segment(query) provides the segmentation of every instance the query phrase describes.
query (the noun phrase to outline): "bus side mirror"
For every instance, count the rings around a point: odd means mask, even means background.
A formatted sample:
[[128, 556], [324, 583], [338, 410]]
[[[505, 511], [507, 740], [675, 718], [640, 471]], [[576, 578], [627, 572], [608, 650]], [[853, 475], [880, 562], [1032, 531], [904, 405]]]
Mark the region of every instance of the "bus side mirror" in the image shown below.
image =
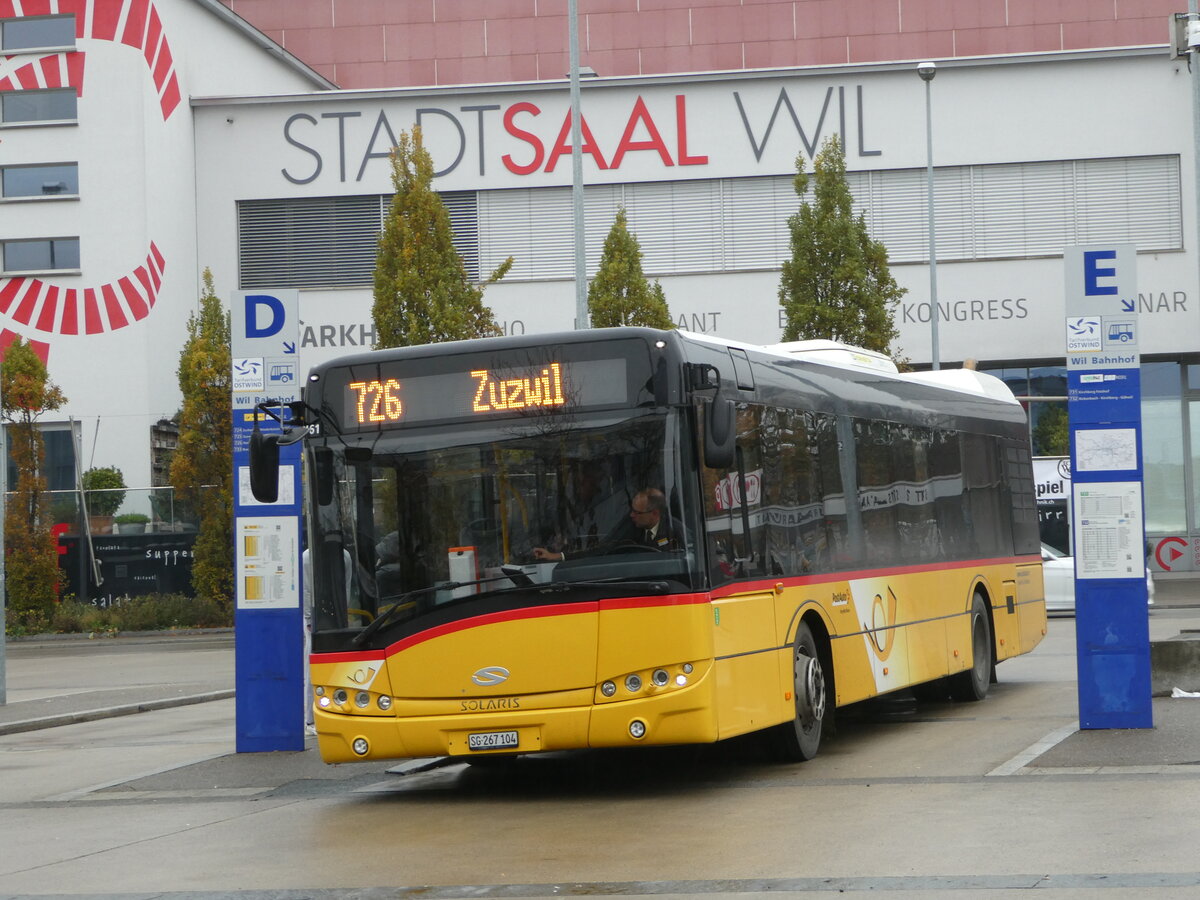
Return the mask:
[[333, 452], [327, 447], [317, 447], [313, 449], [314, 479], [316, 486], [317, 501], [318, 505], [323, 506], [330, 504], [333, 499], [334, 471], [333, 466]]
[[735, 423], [736, 417], [735, 402], [731, 399], [717, 396], [706, 404], [704, 422], [705, 466], [715, 469], [728, 469], [734, 462], [736, 433]]
[[275, 503], [278, 499], [279, 459], [279, 435], [265, 435], [258, 427], [256, 423], [249, 440], [249, 469], [251, 493], [258, 502], [265, 503]]

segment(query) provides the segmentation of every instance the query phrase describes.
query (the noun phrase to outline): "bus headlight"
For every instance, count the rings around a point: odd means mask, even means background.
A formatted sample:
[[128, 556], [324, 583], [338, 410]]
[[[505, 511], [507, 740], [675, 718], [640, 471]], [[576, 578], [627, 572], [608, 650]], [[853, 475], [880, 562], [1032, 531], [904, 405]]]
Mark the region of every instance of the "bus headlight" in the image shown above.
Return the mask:
[[645, 737], [647, 729], [646, 723], [640, 720], [633, 720], [629, 726], [629, 733], [632, 738], [639, 740]]
[[387, 695], [380, 695], [377, 702], [379, 708], [384, 711], [390, 710], [392, 703], [392, 698]]
[[[608, 701], [622, 702], [651, 700], [663, 694], [689, 687], [694, 679], [693, 673], [699, 672], [696, 664], [689, 662], [663, 665], [634, 672], [628, 672], [617, 677], [604, 680], [597, 685], [594, 701], [598, 703]], [[623, 686], [625, 693], [618, 691], [618, 686]]]
[[354, 753], [360, 756], [365, 756], [369, 750], [369, 745], [367, 740], [362, 737], [357, 737], [352, 743], [352, 749]]
[[355, 696], [355, 705], [360, 708], [364, 708], [368, 706], [370, 702], [370, 695], [365, 691], [358, 691]]
[[348, 695], [346, 689], [339, 688], [334, 691], [333, 700], [337, 705], [345, 705], [348, 699]]

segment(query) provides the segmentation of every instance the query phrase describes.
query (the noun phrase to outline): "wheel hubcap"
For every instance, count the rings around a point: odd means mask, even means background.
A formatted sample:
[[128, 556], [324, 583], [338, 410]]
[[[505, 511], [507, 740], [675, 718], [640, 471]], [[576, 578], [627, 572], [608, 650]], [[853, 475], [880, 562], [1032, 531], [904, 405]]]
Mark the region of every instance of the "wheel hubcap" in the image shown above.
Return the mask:
[[824, 716], [826, 698], [823, 672], [819, 660], [801, 653], [797, 657], [797, 707], [799, 716], [804, 726], [808, 727], [820, 721]]

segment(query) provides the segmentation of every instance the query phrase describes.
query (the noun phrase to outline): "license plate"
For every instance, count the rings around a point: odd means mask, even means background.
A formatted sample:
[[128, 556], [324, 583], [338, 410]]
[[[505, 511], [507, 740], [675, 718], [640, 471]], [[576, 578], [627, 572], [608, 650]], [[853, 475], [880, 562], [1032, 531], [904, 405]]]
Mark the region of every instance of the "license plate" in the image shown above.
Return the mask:
[[468, 735], [468, 746], [470, 750], [489, 750], [509, 748], [516, 748], [519, 743], [519, 735], [517, 731], [505, 731], [478, 733], [472, 733]]

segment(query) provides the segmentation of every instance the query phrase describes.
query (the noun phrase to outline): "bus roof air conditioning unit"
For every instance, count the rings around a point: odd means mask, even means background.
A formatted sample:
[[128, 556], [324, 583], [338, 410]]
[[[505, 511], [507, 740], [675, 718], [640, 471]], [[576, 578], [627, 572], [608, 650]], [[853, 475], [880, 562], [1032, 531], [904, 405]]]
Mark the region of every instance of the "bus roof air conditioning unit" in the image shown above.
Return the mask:
[[817, 339], [782, 343], [769, 346], [766, 350], [797, 358], [801, 358], [819, 362], [855, 367], [896, 374], [898, 370], [894, 362], [882, 353], [826, 339]]

